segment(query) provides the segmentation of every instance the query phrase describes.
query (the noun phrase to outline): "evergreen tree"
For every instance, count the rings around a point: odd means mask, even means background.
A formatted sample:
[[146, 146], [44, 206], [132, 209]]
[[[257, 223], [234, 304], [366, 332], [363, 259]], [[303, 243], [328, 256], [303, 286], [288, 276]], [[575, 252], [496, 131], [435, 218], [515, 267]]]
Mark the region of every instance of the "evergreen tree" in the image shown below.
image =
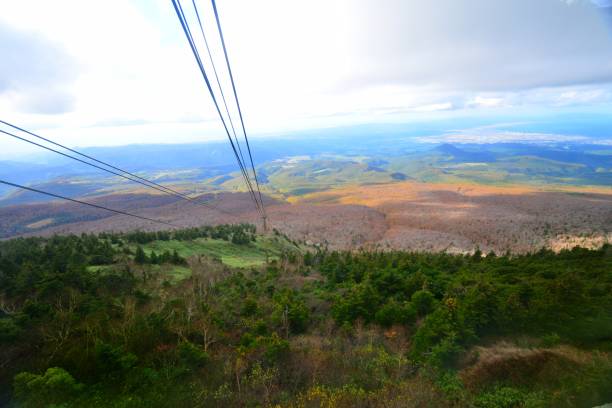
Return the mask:
[[184, 258], [181, 257], [175, 249], [172, 254], [171, 262], [176, 265], [186, 264], [184, 263], [186, 263]]
[[150, 263], [153, 264], [159, 264], [159, 258], [155, 251], [152, 251], [150, 257]]
[[138, 246], [136, 252], [134, 260], [137, 264], [143, 264], [148, 263], [149, 260], [142, 248], [143, 247]]

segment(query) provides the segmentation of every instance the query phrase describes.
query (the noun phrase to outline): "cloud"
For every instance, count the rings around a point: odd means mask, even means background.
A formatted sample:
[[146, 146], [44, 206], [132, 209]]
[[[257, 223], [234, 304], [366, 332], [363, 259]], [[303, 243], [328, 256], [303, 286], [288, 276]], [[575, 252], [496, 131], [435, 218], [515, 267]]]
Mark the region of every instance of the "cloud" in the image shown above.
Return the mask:
[[[333, 0], [262, 0], [233, 0], [218, 3], [240, 101], [249, 133], [261, 133], [389, 121], [400, 122], [445, 117], [511, 114], [519, 115], [562, 109], [605, 110], [612, 105], [612, 41], [601, 13], [611, 9], [587, 0]], [[164, 0], [107, 0], [103, 2], [21, 0], [7, 3], [0, 16], [0, 112], [15, 122], [72, 145], [124, 144], [151, 141], [199, 141], [224, 137], [223, 130], [170, 3]], [[218, 70], [224, 66], [223, 53], [213, 34], [215, 26], [209, 3], [199, 2]], [[186, 5], [188, 16], [193, 20], [190, 3]]]
[[20, 110], [31, 113], [62, 113], [72, 110], [74, 106], [74, 98], [67, 88], [76, 80], [77, 74], [76, 65], [73, 59], [59, 46], [47, 40], [40, 35], [18, 30], [0, 21], [0, 52], [2, 59], [0, 66], [0, 95], [10, 99]]
[[61, 114], [73, 111], [75, 106], [75, 96], [70, 92], [55, 84], [48, 87], [43, 87], [35, 89], [26, 89], [28, 93], [16, 94], [13, 99], [16, 108], [24, 112], [39, 114]]
[[476, 96], [476, 97], [468, 101], [466, 104], [467, 107], [475, 107], [496, 108], [502, 106], [504, 103], [504, 98], [496, 97], [492, 97]]
[[[557, 0], [514, 0], [502, 1], [480, 0], [441, 0], [437, 1], [401, 0], [384, 0], [375, 4], [367, 0], [357, 0], [352, 34], [356, 38], [352, 66], [358, 67], [344, 85], [356, 87], [391, 82], [407, 85], [429, 85], [447, 89], [478, 91], [500, 91], [594, 83], [612, 82], [612, 43], [596, 7], [587, 1], [575, 1], [570, 4]], [[610, 1], [596, 0], [607, 7]]]
[[446, 102], [442, 103], [439, 103], [420, 106], [417, 107], [413, 109], [414, 111], [419, 112], [429, 112], [442, 111], [451, 110], [455, 107], [454, 106], [452, 102]]
[[524, 132], [520, 132], [497, 130], [490, 127], [479, 128], [462, 130], [441, 135], [417, 138], [418, 141], [425, 143], [442, 143], [465, 144], [484, 144], [507, 143], [541, 144], [548, 143], [583, 143], [587, 142], [597, 144], [609, 144], [612, 140], [608, 139], [598, 140], [593, 140], [587, 137], [578, 135], [565, 135], [550, 133]]
[[593, 4], [594, 4], [598, 7], [603, 8], [612, 8], [612, 0], [591, 0]]
[[590, 90], [569, 90], [560, 94], [558, 100], [558, 105], [579, 104], [584, 104], [602, 102], [606, 102], [612, 100], [612, 95], [610, 92], [603, 89], [592, 89]]
[[612, 0], [591, 0], [600, 10], [603, 17], [606, 22], [611, 33], [612, 33]]

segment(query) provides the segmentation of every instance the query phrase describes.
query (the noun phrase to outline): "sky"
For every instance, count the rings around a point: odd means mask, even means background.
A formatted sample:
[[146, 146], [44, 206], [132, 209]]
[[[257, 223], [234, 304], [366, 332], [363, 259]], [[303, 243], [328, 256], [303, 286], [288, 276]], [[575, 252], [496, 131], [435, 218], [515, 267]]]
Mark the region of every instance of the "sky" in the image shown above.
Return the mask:
[[[218, 0], [218, 6], [247, 128], [254, 137], [308, 129], [371, 123], [403, 123], [459, 117], [537, 116], [564, 113], [590, 115], [612, 113], [612, 0]], [[181, 143], [221, 139], [226, 136], [169, 0], [106, 0], [102, 2], [71, 0], [4, 0], [0, 20], [0, 118], [74, 147], [145, 143]], [[200, 0], [198, 6], [227, 97], [229, 84], [209, 2]], [[12, 158], [29, 151], [23, 144], [4, 136], [0, 138], [0, 157]], [[193, 29], [197, 28], [190, 1], [183, 0]]]

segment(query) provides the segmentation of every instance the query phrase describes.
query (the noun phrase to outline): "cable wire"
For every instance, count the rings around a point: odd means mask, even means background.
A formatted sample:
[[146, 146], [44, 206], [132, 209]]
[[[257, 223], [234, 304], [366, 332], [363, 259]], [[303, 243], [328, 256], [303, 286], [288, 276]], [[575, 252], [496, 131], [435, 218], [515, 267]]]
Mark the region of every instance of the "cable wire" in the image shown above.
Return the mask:
[[99, 205], [90, 203], [56, 194], [37, 189], [6, 181], [0, 179], [0, 183], [3, 184], [21, 189], [57, 198], [92, 207], [105, 210], [119, 214], [128, 216], [151, 222], [173, 227], [178, 228], [183, 228], [179, 226], [168, 222], [167, 222], [146, 217], [130, 213], [120, 210], [113, 209]]
[[215, 0], [211, 0], [220, 37], [229, 74], [236, 103], [239, 114], [241, 124], [245, 139], [253, 173], [254, 175], [255, 181], [264, 215], [266, 217], [265, 209], [261, 193], [259, 182], [255, 168], [252, 154], [246, 131], [242, 113], [233, 76], [226, 46], [220, 22]]
[[186, 19], [181, 5], [179, 0], [172, 0], [175, 11], [194, 56], [212, 99], [218, 114], [221, 120], [234, 154], [236, 159], [237, 160], [250, 193], [256, 205], [256, 207], [261, 213], [254, 191], [239, 156], [235, 145], [232, 139], [225, 120], [223, 116], [207, 75], [198, 50], [190, 30], [189, 25]]
[[234, 216], [234, 215], [215, 206], [211, 205], [204, 201], [196, 199], [185, 194], [147, 179], [139, 176], [80, 152], [33, 133], [10, 123], [0, 120], [0, 123], [4, 124], [33, 136], [86, 158], [93, 161], [121, 172], [119, 173], [86, 161], [35, 142], [6, 131], [0, 129], [0, 132], [20, 140], [74, 160], [109, 173], [137, 183], [147, 187], [152, 188], [163, 193], [175, 196], [203, 206], [207, 208], [221, 212], [228, 215]]
[[[205, 44], [207, 52], [220, 93], [222, 101], [226, 111], [234, 139], [242, 162], [246, 169], [245, 162], [246, 164], [234, 125], [227, 103], [220, 81], [216, 67], [203, 26], [198, 9], [196, 4], [196, 0], [192, 0], [193, 7], [196, 15], [201, 34]], [[248, 171], [246, 171], [247, 177], [249, 177]]]
[[[210, 84], [206, 71], [196, 44], [190, 29], [188, 20], [185, 16], [180, 0], [176, 1], [175, 9], [178, 15], [180, 10], [179, 20], [187, 37], [199, 67], [203, 75], [209, 91], [225, 130], [233, 151], [250, 194], [255, 203], [257, 209], [263, 217], [263, 213], [259, 205], [249, 177], [243, 162], [240, 158], [235, 146], [232, 140], [225, 120], [221, 112], [215, 95]], [[238, 144], [238, 148], [240, 151], [240, 147]], [[178, 11], [176, 6], [176, 5], [178, 5]]]
[[239, 165], [241, 172], [253, 199], [255, 200], [254, 191], [247, 175], [243, 164], [236, 149], [236, 147], [232, 139], [226, 123], [220, 109], [215, 95], [207, 75], [197, 46], [193, 36], [187, 19], [181, 4], [179, 0], [172, 0], [176, 12], [182, 27], [197, 63], [200, 70], [203, 76], [209, 92], [215, 105], [218, 114], [221, 120], [235, 157]]

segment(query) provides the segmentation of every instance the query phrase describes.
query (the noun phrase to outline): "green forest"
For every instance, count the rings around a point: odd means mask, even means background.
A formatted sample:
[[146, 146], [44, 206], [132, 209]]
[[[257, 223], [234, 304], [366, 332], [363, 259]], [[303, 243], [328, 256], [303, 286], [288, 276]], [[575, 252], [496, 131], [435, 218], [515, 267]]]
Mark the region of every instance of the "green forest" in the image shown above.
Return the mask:
[[[592, 407], [612, 401], [612, 248], [609, 244], [598, 250], [575, 249], [557, 254], [546, 250], [524, 255], [480, 253], [460, 255], [383, 251], [338, 252], [293, 242], [277, 231], [262, 237], [252, 225], [241, 224], [161, 232], [145, 232], [15, 239], [0, 242], [0, 406], [21, 407], [422, 407]], [[182, 252], [176, 248], [193, 241], [223, 243], [236, 254], [262, 251], [262, 264], [238, 268], [206, 253]]]

